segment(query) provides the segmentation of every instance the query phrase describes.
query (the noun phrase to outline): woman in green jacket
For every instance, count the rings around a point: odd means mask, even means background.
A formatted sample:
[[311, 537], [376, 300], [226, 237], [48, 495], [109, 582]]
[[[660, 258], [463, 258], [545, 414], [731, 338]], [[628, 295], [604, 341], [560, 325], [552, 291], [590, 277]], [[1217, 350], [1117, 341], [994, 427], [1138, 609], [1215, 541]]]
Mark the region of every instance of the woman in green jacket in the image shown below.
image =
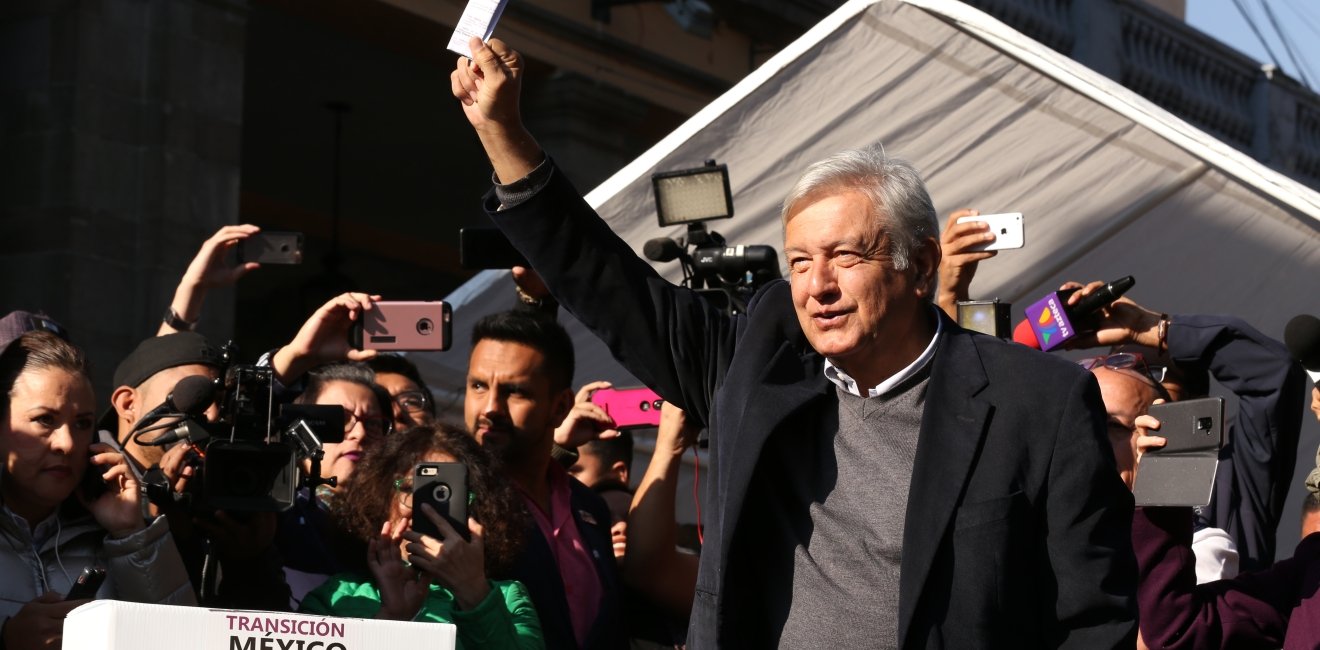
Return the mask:
[[[545, 648], [537, 614], [522, 583], [488, 579], [503, 570], [516, 558], [524, 514], [522, 503], [507, 482], [499, 481], [486, 454], [468, 434], [443, 425], [418, 427], [391, 435], [365, 458], [356, 470], [354, 487], [336, 500], [333, 513], [342, 528], [365, 542], [370, 575], [338, 574], [307, 595], [299, 609], [304, 612], [348, 617], [455, 623], [458, 648], [527, 649]], [[422, 462], [460, 462], [466, 467], [469, 494], [452, 496], [469, 501], [469, 542], [428, 504], [413, 512], [412, 485], [415, 465]], [[413, 516], [428, 518], [440, 532], [442, 540], [410, 529]]]

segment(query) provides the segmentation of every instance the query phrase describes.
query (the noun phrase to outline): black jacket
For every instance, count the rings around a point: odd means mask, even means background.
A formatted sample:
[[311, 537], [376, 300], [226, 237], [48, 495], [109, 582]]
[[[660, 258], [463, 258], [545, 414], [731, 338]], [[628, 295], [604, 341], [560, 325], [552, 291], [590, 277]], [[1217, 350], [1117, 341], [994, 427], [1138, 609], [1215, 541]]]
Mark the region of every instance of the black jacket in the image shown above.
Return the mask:
[[[963, 330], [948, 320], [932, 368], [908, 502], [900, 585], [898, 633], [903, 648], [1132, 647], [1135, 636], [1135, 565], [1129, 541], [1133, 499], [1119, 479], [1104, 426], [1104, 410], [1095, 379], [1073, 363]], [[811, 433], [811, 413], [838, 400], [822, 372], [823, 358], [809, 347], [797, 322], [786, 282], [776, 281], [761, 289], [744, 316], [728, 317], [694, 293], [666, 282], [617, 238], [557, 171], [549, 184], [524, 203], [496, 212], [493, 194], [487, 197], [488, 212], [546, 281], [560, 303], [600, 337], [629, 371], [710, 429], [712, 467], [704, 545], [689, 632], [690, 648], [739, 647], [758, 642], [769, 620], [749, 603], [793, 597], [786, 590], [772, 591], [781, 576], [737, 564], [749, 555], [738, 551], [740, 544], [756, 544], [763, 531], [740, 526], [754, 472], [767, 460], [760, 450], [773, 436]]]

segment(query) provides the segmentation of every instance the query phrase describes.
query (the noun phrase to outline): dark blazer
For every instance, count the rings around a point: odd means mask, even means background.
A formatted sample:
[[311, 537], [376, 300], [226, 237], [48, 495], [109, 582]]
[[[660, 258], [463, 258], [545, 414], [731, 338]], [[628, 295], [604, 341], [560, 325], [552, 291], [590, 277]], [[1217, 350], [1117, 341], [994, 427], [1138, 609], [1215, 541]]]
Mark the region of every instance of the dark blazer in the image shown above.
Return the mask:
[[[903, 648], [1132, 647], [1135, 631], [1135, 566], [1130, 544], [1132, 498], [1119, 479], [1104, 427], [1104, 410], [1095, 380], [1075, 364], [962, 330], [946, 319], [945, 333], [933, 363], [908, 501], [901, 572], [898, 633]], [[666, 282], [610, 231], [559, 173], [530, 200], [497, 212], [493, 195], [487, 195], [487, 211], [544, 278], [559, 302], [601, 338], [631, 373], [710, 428], [712, 467], [704, 545], [689, 632], [691, 648], [759, 646], [768, 625], [764, 614], [793, 596], [773, 586], [782, 573], [744, 565], [765, 532], [743, 525], [754, 474], [768, 462], [761, 448], [776, 436], [810, 433], [815, 422], [811, 414], [833, 406], [838, 398], [822, 373], [823, 359], [808, 345], [797, 322], [786, 282], [773, 282], [757, 293], [745, 316], [730, 317], [707, 304], [698, 294]]]
[[[610, 515], [606, 505], [597, 494], [572, 477], [568, 477], [571, 493], [570, 502], [576, 526], [592, 558], [602, 585], [602, 599], [595, 622], [582, 649], [624, 648], [628, 645], [623, 623], [621, 586], [617, 574], [610, 530]], [[538, 613], [547, 650], [578, 648], [569, 613], [564, 586], [549, 544], [534, 520], [529, 514], [524, 546], [508, 576], [525, 584]]]

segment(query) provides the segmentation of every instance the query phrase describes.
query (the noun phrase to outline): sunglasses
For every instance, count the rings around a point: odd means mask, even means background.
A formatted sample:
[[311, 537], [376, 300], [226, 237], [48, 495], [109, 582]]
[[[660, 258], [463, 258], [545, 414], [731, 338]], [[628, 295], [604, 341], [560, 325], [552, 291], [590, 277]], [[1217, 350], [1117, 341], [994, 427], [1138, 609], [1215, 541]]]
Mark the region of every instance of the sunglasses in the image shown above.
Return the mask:
[[1150, 379], [1162, 397], [1167, 400], [1171, 401], [1167, 391], [1162, 384], [1168, 374], [1168, 367], [1164, 365], [1148, 364], [1140, 352], [1121, 352], [1112, 354], [1081, 359], [1077, 363], [1085, 369], [1090, 370], [1103, 367], [1112, 370], [1133, 370]]

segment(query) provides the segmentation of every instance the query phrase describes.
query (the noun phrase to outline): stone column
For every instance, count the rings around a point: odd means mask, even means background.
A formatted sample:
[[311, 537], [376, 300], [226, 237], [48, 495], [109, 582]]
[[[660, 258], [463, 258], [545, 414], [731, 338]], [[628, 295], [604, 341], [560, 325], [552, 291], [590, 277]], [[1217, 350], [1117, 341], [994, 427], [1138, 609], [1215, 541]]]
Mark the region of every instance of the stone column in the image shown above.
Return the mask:
[[[244, 72], [245, 0], [71, 0], [21, 3], [0, 10], [0, 145], [6, 153], [0, 192], [0, 310], [42, 309], [66, 326], [92, 359], [100, 403], [106, 402], [109, 377], [118, 361], [141, 339], [153, 335], [182, 272], [204, 239], [237, 218]], [[219, 340], [232, 334], [232, 293], [223, 290], [209, 296], [199, 330]]]

